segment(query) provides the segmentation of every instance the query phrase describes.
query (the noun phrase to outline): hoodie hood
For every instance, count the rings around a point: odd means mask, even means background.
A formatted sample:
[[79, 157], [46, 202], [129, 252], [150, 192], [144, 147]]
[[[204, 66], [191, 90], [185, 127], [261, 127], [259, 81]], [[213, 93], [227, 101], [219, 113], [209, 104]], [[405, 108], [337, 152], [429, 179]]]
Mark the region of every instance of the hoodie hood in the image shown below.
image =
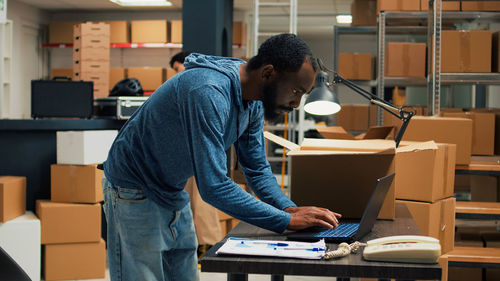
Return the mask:
[[201, 67], [213, 69], [229, 77], [233, 87], [239, 95], [237, 99], [238, 105], [242, 105], [241, 88], [239, 70], [239, 65], [246, 63], [246, 62], [240, 59], [228, 57], [210, 56], [197, 53], [193, 53], [186, 57], [184, 62], [185, 70], [189, 70], [191, 68], [197, 68]]

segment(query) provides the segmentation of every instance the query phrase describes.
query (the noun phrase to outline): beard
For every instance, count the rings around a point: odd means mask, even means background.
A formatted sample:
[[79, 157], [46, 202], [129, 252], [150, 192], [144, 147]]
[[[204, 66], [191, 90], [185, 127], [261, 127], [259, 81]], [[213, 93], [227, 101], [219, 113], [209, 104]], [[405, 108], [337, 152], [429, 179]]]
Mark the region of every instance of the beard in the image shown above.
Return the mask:
[[262, 99], [264, 110], [264, 116], [267, 121], [272, 122], [278, 122], [284, 115], [283, 111], [290, 111], [294, 108], [283, 106], [277, 104], [277, 82], [272, 82], [263, 87], [263, 101]]

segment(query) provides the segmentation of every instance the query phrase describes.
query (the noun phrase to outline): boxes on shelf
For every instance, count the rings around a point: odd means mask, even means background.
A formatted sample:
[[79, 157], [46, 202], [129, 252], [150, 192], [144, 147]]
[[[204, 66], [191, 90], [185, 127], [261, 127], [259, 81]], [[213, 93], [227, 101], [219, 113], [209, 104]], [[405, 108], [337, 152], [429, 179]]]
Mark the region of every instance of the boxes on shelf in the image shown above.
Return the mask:
[[495, 133], [495, 113], [464, 112], [458, 113], [443, 112], [441, 116], [448, 117], [453, 117], [468, 118], [473, 121], [472, 126], [472, 140], [471, 155], [494, 155]]
[[246, 23], [244, 22], [239, 21], [237, 22], [233, 22], [233, 44], [238, 45], [246, 45], [247, 35], [246, 33], [247, 31]]
[[135, 78], [139, 80], [144, 91], [154, 91], [162, 85], [165, 80], [165, 76], [164, 69], [160, 67], [131, 67], [127, 69], [129, 78]]
[[[448, 0], [442, 0], [441, 2], [443, 11], [460, 11], [461, 6], [460, 5], [460, 1]], [[421, 2], [421, 11], [428, 11], [429, 9], [429, 1], [427, 0], [420, 0]]]
[[107, 21], [104, 23], [109, 24], [110, 28], [110, 43], [115, 44], [126, 43], [130, 43], [130, 30], [129, 23], [126, 21]]
[[451, 196], [450, 198], [442, 199], [432, 203], [414, 201], [400, 200], [396, 200], [397, 202], [406, 204], [422, 235], [427, 235], [439, 239], [441, 246], [441, 253], [444, 254], [449, 252], [454, 249], [455, 226], [455, 209], [456, 199]]
[[[374, 117], [371, 114], [372, 107], [365, 105], [348, 105], [342, 104], [342, 110], [338, 112], [337, 117], [337, 124], [343, 128], [348, 131], [364, 131], [368, 129], [371, 122], [370, 117]], [[374, 116], [376, 121], [376, 114], [375, 116]]]
[[370, 80], [372, 77], [372, 59], [371, 54], [367, 53], [338, 53], [338, 71], [339, 75], [348, 80]]
[[168, 34], [167, 31], [167, 20], [132, 20], [131, 23], [131, 43], [167, 43]]
[[373, 26], [377, 25], [377, 0], [354, 0], [351, 5], [351, 9], [352, 21], [351, 26]]
[[73, 77], [73, 69], [71, 68], [51, 68], [50, 73], [50, 79], [52, 79], [55, 77]]
[[101, 238], [101, 207], [99, 203], [93, 204], [82, 204], [62, 203], [52, 202], [44, 200], [36, 200], [36, 213], [40, 220], [41, 224], [41, 244], [79, 243], [82, 242], [98, 242]]
[[39, 281], [41, 273], [40, 269], [41, 257], [40, 235], [41, 235], [40, 221], [31, 211], [27, 211], [25, 214], [14, 219], [4, 223], [0, 223], [0, 245], [19, 265], [28, 275], [32, 281]]
[[470, 187], [471, 201], [478, 202], [497, 202], [498, 198], [498, 185], [496, 176], [480, 175], [470, 175]]
[[73, 27], [74, 25], [79, 23], [80, 22], [72, 21], [67, 21], [63, 22], [59, 21], [53, 21], [49, 23], [49, 43], [52, 44], [72, 44], [73, 42]]
[[385, 75], [388, 77], [408, 77], [425, 78], [426, 47], [425, 43], [390, 42], [389, 42], [388, 41], [386, 48]]
[[377, 3], [377, 13], [381, 11], [420, 11], [420, 2], [415, 0], [378, 0]]
[[59, 131], [56, 133], [57, 145], [57, 164], [66, 164], [79, 165], [98, 164], [104, 162], [107, 158], [108, 152], [112, 144], [118, 133], [116, 130], [90, 130], [86, 131]]
[[403, 140], [414, 141], [427, 141], [434, 140], [435, 142], [444, 143], [457, 144], [457, 149], [456, 164], [469, 164], [471, 157], [472, 129], [472, 120], [465, 118], [443, 117], [419, 116], [414, 116], [411, 120], [403, 137]]
[[168, 21], [168, 33], [170, 36], [168, 42], [172, 43], [181, 44], [182, 44], [182, 20], [170, 20], [172, 21]]
[[55, 280], [95, 279], [105, 278], [106, 258], [105, 241], [101, 239], [98, 242], [88, 243], [58, 244], [44, 245], [44, 275], [46, 281]]
[[[317, 139], [305, 139], [300, 147], [268, 132], [265, 132], [265, 137], [270, 140], [289, 149], [288, 156], [290, 157], [291, 169], [290, 187], [293, 191], [290, 198], [299, 205], [308, 205], [325, 207], [340, 213], [346, 218], [360, 218], [378, 178], [394, 173], [395, 142], [388, 140], [339, 140]], [[395, 214], [394, 182], [387, 195], [378, 218], [393, 219]], [[335, 196], [321, 196], [325, 194], [335, 194]]]
[[366, 139], [384, 139], [388, 138], [393, 137], [392, 133], [394, 128], [390, 126], [374, 126], [369, 128], [367, 132], [354, 136], [347, 132], [343, 127], [339, 126], [330, 126], [328, 127], [318, 127], [317, 130], [324, 138], [329, 139], [343, 139], [352, 140], [359, 139], [357, 140]]
[[126, 78], [126, 73], [125, 68], [110, 68], [109, 81], [109, 90], [113, 89], [114, 86], [120, 81]]
[[51, 201], [55, 202], [78, 203], [97, 203], [103, 201], [103, 196], [101, 180], [102, 180], [103, 171], [98, 169], [96, 165], [63, 165], [53, 164], [51, 167]]
[[395, 175], [396, 198], [400, 199], [429, 202], [434, 202], [444, 198], [453, 196], [455, 170], [456, 144], [437, 144], [432, 141], [427, 142], [401, 142], [399, 147], [396, 150], [395, 165], [396, 177]]
[[441, 34], [441, 57], [441, 73], [464, 73], [473, 72], [486, 73], [491, 72], [492, 35], [491, 30], [443, 30]]
[[493, 33], [492, 38], [492, 72], [500, 72], [500, 31], [498, 32]]
[[0, 176], [0, 222], [6, 222], [22, 215], [26, 213], [26, 177], [10, 176]]
[[178, 73], [173, 69], [171, 68], [166, 68], [166, 80], [170, 79], [171, 78]]
[[500, 11], [500, 1], [494, 1], [488, 0], [484, 1], [480, 1], [462, 0], [462, 7], [461, 5], [462, 11]]

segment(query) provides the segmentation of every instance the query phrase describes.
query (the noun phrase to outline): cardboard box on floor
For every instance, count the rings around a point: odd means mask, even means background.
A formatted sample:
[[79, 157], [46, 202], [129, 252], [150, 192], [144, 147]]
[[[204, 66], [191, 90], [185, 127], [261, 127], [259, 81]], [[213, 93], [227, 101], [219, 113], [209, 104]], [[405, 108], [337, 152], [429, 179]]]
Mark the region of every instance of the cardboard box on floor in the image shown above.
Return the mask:
[[106, 262], [106, 252], [104, 240], [100, 239], [98, 242], [88, 243], [58, 244], [44, 245], [44, 265], [45, 281], [56, 280], [94, 279], [105, 278]]
[[455, 225], [455, 211], [456, 199], [452, 197], [449, 198], [444, 199], [431, 203], [415, 201], [395, 200], [399, 203], [405, 203], [416, 223], [422, 235], [430, 236], [440, 240], [441, 248], [441, 253], [445, 254], [454, 249]]
[[472, 126], [472, 140], [471, 155], [494, 155], [495, 133], [495, 114], [491, 113], [467, 112], [455, 113], [447, 112], [443, 112], [441, 115], [444, 117], [453, 117], [468, 118], [473, 121]]
[[167, 20], [132, 20], [131, 23], [131, 43], [167, 43], [168, 36], [167, 27]]
[[429, 202], [434, 202], [444, 198], [453, 196], [455, 171], [456, 144], [437, 144], [432, 141], [427, 142], [401, 142], [399, 147], [396, 150], [395, 165], [396, 177], [395, 175], [396, 198], [400, 199]]
[[372, 77], [372, 58], [371, 54], [367, 53], [338, 53], [338, 71], [339, 75], [345, 79], [350, 80], [370, 80]]
[[74, 203], [97, 203], [103, 201], [103, 194], [101, 180], [104, 171], [97, 169], [97, 165], [63, 165], [51, 164], [51, 201], [55, 202]]
[[8, 221], [25, 214], [26, 210], [26, 177], [10, 176], [0, 176], [0, 222], [4, 222]]
[[[377, 179], [394, 172], [395, 143], [389, 140], [343, 140], [305, 139], [300, 146], [268, 132], [263, 133], [266, 138], [290, 150], [288, 154], [291, 160], [290, 186], [292, 201], [303, 206], [321, 206], [340, 213], [346, 218], [360, 218], [371, 195]], [[395, 215], [395, 202], [394, 197], [395, 189], [393, 183], [390, 188], [378, 217], [382, 219], [393, 219]]]
[[492, 33], [490, 30], [443, 30], [441, 34], [442, 38], [442, 46], [441, 71], [444, 73], [462, 73], [477, 72], [486, 73], [491, 72]]
[[98, 242], [101, 238], [101, 208], [100, 204], [82, 204], [60, 203], [43, 200], [36, 200], [36, 213], [39, 218], [41, 223], [41, 244], [48, 244], [71, 243], [90, 242]]
[[420, 2], [415, 0], [378, 0], [377, 3], [377, 14], [381, 11], [420, 11]]
[[426, 45], [425, 43], [417, 43], [395, 42], [388, 42], [386, 46], [386, 52], [385, 75], [388, 77], [410, 77], [425, 78]]
[[359, 139], [357, 140], [368, 139], [385, 139], [390, 136], [394, 128], [390, 126], [378, 126], [370, 127], [367, 132], [356, 136], [354, 136], [349, 133], [343, 128], [340, 126], [331, 126], [327, 127], [319, 127], [315, 129], [325, 138], [328, 139], [341, 139], [352, 140]]
[[428, 141], [432, 140], [439, 143], [449, 143], [457, 145], [457, 149], [456, 164], [469, 164], [471, 156], [472, 130], [472, 120], [464, 118], [445, 117], [423, 116], [414, 116], [411, 120], [403, 137], [403, 140], [414, 141]]
[[373, 26], [377, 25], [377, 0], [354, 0], [351, 5], [351, 9], [352, 21], [351, 26]]

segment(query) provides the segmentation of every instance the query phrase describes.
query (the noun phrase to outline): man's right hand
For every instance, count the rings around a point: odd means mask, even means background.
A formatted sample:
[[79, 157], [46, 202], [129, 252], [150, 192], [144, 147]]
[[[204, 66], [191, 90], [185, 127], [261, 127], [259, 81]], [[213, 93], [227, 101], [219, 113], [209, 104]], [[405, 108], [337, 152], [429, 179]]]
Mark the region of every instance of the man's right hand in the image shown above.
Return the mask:
[[290, 207], [283, 210], [291, 214], [291, 219], [287, 229], [292, 230], [299, 230], [311, 227], [320, 227], [328, 229], [335, 228], [338, 224], [338, 220], [341, 216], [341, 214], [333, 212], [325, 208], [322, 208], [310, 206], [303, 207]]

